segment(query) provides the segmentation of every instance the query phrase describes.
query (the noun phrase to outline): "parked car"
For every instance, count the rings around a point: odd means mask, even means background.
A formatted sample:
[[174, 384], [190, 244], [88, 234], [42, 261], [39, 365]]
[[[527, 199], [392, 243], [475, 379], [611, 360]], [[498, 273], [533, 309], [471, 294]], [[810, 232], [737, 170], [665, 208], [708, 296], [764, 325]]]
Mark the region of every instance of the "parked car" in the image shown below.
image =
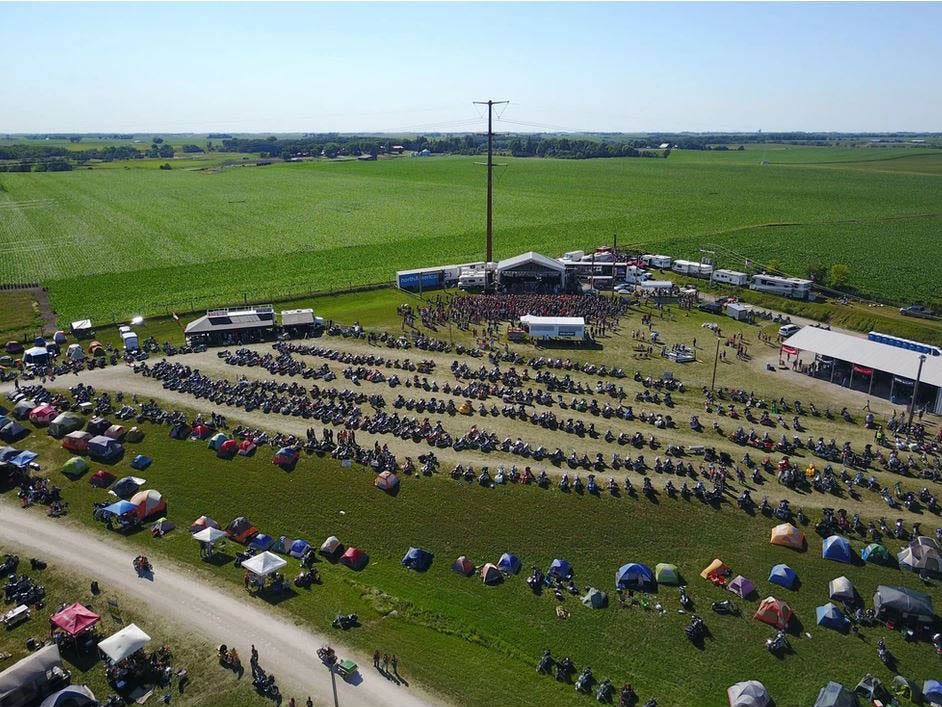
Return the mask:
[[923, 318], [934, 318], [934, 312], [924, 305], [915, 304], [905, 307], [904, 307], [899, 310], [902, 315]]
[[801, 326], [794, 324], [788, 324], [780, 327], [779, 330], [779, 335], [784, 339], [788, 338], [798, 332], [801, 328]]
[[697, 306], [700, 311], [707, 312], [713, 314], [719, 314], [723, 312], [723, 307], [721, 303], [717, 302], [704, 302]]

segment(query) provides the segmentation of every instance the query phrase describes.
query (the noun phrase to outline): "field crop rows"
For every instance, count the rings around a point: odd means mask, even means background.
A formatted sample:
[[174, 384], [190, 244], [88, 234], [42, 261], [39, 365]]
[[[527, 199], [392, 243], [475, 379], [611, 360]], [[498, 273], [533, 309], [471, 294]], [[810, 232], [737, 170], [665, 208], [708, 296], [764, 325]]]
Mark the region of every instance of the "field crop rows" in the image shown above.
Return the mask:
[[[483, 247], [483, 172], [470, 157], [437, 157], [337, 163], [323, 162], [228, 168], [219, 171], [98, 168], [67, 173], [7, 174], [0, 176], [0, 281], [40, 280], [49, 286], [54, 308], [64, 317], [118, 318], [280, 296], [392, 279], [396, 269], [481, 258]], [[667, 160], [507, 160], [509, 166], [499, 171], [495, 191], [495, 254], [502, 258], [531, 248], [553, 255], [610, 241], [617, 232], [619, 243], [668, 252], [676, 257], [694, 256], [703, 244], [717, 241], [758, 260], [777, 258], [783, 268], [800, 274], [810, 261], [848, 263], [853, 285], [874, 295], [903, 300], [931, 297], [942, 266], [942, 248], [935, 237], [942, 219], [942, 161], [936, 153], [900, 150], [785, 148], [759, 146], [742, 152], [675, 153]]]

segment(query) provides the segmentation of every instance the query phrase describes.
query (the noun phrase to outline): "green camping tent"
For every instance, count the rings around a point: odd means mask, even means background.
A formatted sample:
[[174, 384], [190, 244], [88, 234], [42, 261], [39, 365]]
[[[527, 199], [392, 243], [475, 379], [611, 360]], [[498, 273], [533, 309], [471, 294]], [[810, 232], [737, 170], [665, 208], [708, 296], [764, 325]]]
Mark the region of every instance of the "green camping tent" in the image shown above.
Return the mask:
[[81, 430], [84, 425], [84, 418], [76, 413], [66, 412], [57, 416], [50, 424], [48, 430], [48, 434], [55, 438], [61, 438], [73, 431]]
[[680, 583], [680, 575], [676, 565], [665, 563], [658, 563], [655, 568], [655, 578], [658, 584], [673, 584], [675, 585]]
[[82, 457], [71, 457], [65, 464], [63, 468], [63, 474], [69, 477], [76, 478], [80, 476], [88, 470], [88, 464]]
[[607, 606], [608, 599], [606, 593], [590, 586], [585, 596], [582, 599], [582, 603], [586, 606], [591, 608], [600, 609]]

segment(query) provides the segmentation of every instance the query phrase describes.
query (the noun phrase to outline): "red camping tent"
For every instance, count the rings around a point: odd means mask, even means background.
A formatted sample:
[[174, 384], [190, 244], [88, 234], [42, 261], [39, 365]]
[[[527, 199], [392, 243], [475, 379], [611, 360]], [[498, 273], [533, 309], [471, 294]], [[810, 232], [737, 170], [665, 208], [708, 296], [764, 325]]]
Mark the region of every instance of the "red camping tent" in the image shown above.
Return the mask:
[[114, 475], [107, 471], [99, 469], [91, 477], [89, 481], [91, 485], [101, 488], [105, 488], [109, 486], [114, 482], [116, 477]]
[[793, 612], [787, 603], [770, 596], [762, 601], [754, 615], [754, 619], [771, 625], [783, 630], [788, 624], [793, 615]]
[[368, 559], [366, 553], [359, 549], [354, 547], [349, 547], [343, 554], [340, 559], [340, 562], [355, 570], [361, 569]]
[[74, 637], [90, 628], [99, 622], [100, 616], [79, 603], [74, 603], [50, 617], [50, 622], [54, 631], [57, 628], [65, 632], [70, 636]]

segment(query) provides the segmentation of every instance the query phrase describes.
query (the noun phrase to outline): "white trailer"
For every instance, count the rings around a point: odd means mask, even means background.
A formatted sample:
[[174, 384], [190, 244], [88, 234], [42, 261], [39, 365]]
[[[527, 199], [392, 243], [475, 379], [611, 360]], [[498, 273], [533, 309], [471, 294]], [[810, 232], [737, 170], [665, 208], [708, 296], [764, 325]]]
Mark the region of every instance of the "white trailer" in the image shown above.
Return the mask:
[[674, 271], [685, 275], [697, 277], [710, 277], [713, 272], [713, 266], [708, 264], [687, 260], [679, 259], [673, 261], [671, 268]]
[[627, 266], [624, 281], [628, 284], [639, 284], [644, 281], [649, 280], [651, 276], [649, 272], [636, 266]]
[[464, 290], [471, 290], [484, 289], [486, 286], [486, 271], [482, 268], [462, 268], [458, 280], [458, 288]]
[[585, 332], [585, 322], [583, 317], [548, 317], [529, 315], [525, 315], [520, 318], [520, 324], [526, 327], [531, 339], [538, 340], [564, 339], [573, 340], [580, 340], [584, 338]]
[[121, 332], [121, 337], [125, 351], [137, 351], [139, 348], [139, 343], [137, 334], [132, 331]]
[[648, 266], [659, 269], [670, 269], [672, 265], [672, 260], [669, 256], [656, 254], [646, 254], [641, 257], [642, 262], [646, 263]]
[[666, 280], [647, 280], [637, 285], [637, 290], [644, 292], [661, 293], [672, 290], [674, 286], [672, 281]]
[[775, 276], [763, 273], [753, 276], [750, 288], [754, 290], [788, 297], [796, 299], [812, 299], [811, 292], [812, 280], [796, 278]]
[[749, 282], [749, 278], [747, 274], [742, 272], [725, 269], [717, 269], [712, 274], [710, 279], [712, 283], [721, 284], [727, 284], [737, 286], [746, 286]]

